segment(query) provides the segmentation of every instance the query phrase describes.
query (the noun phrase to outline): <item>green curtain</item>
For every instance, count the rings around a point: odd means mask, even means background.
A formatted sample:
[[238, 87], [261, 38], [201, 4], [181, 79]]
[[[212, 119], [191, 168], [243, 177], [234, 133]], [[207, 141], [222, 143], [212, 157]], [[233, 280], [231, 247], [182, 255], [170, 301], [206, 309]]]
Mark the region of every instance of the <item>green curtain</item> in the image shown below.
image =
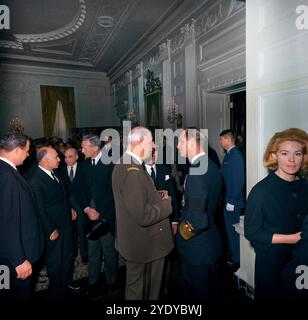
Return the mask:
[[75, 112], [74, 91], [74, 87], [67, 87], [45, 86], [41, 86], [41, 100], [43, 120], [44, 135], [47, 139], [53, 135], [53, 130], [55, 121], [57, 102], [59, 99], [62, 103], [63, 109], [66, 122], [69, 129], [76, 127]]

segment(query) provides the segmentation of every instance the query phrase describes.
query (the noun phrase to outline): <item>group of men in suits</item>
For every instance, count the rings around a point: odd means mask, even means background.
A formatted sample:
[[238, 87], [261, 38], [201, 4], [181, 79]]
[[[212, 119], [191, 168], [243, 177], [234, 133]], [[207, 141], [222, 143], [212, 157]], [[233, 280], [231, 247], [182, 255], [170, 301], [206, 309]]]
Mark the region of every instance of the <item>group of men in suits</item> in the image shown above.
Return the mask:
[[[28, 155], [30, 139], [22, 134], [9, 134], [0, 139], [0, 181], [7, 187], [2, 189], [0, 194], [2, 210], [0, 216], [1, 235], [0, 264], [8, 267], [10, 271], [11, 291], [0, 291], [13, 298], [29, 298], [30, 292], [33, 263], [43, 256], [49, 280], [49, 290], [51, 298], [58, 299], [64, 291], [77, 289], [72, 285], [73, 277], [73, 221], [78, 225], [74, 226], [80, 231], [80, 250], [84, 260], [88, 259], [89, 277], [89, 288], [98, 284], [101, 267], [101, 248], [104, 256], [107, 285], [113, 286], [117, 278], [117, 253], [114, 246], [115, 220], [114, 206], [111, 182], [112, 165], [104, 165], [101, 160], [100, 141], [98, 136], [86, 136], [83, 140], [82, 150], [87, 160], [77, 163], [78, 155], [76, 149], [70, 148], [65, 151], [65, 165], [58, 171], [60, 161], [57, 151], [48, 145], [38, 148], [36, 155], [37, 164], [31, 171], [28, 182], [18, 173], [17, 166], [21, 165]], [[106, 220], [108, 225], [103, 234], [96, 234], [96, 238], [90, 240], [85, 238], [85, 229], [90, 230], [100, 220]]]
[[[81, 148], [86, 160], [79, 162], [77, 150], [71, 147], [65, 150], [65, 165], [57, 171], [60, 160], [56, 150], [50, 146], [37, 149], [37, 170], [33, 171], [28, 184], [18, 172], [16, 166], [20, 165], [28, 155], [30, 139], [23, 135], [7, 135], [0, 140], [0, 180], [8, 187], [1, 190], [0, 195], [4, 208], [0, 216], [0, 264], [8, 265], [11, 273], [13, 293], [21, 297], [28, 297], [33, 263], [39, 259], [45, 246], [46, 264], [50, 284], [49, 288], [52, 296], [56, 298], [65, 290], [71, 287], [73, 279], [74, 229], [78, 230], [81, 256], [88, 262], [88, 292], [94, 291], [98, 288], [102, 253], [104, 257], [106, 282], [110, 289], [116, 284], [118, 265], [118, 251], [127, 262], [125, 299], [159, 299], [163, 275], [167, 284], [170, 277], [170, 255], [176, 242], [187, 296], [192, 299], [211, 299], [216, 297], [218, 274], [218, 262], [223, 248], [215, 221], [222, 181], [225, 185], [224, 216], [232, 263], [239, 263], [239, 241], [233, 225], [238, 222], [244, 203], [244, 162], [235, 145], [231, 130], [223, 131], [220, 136], [220, 144], [227, 152], [221, 168], [222, 180], [217, 165], [208, 158], [202, 142], [205, 138], [197, 128], [192, 135], [189, 129], [183, 130], [179, 138], [178, 150], [181, 156], [189, 159], [189, 168], [184, 184], [183, 206], [180, 214], [177, 191], [170, 167], [156, 163], [157, 155], [151, 132], [143, 127], [136, 127], [129, 132], [127, 150], [116, 165], [103, 163], [102, 156], [111, 156], [110, 141], [106, 141], [106, 150], [101, 149], [101, 139], [95, 135], [84, 136]], [[181, 222], [190, 226], [193, 235], [189, 240], [179, 233]], [[208, 169], [195, 174], [194, 170], [202, 167], [206, 161]], [[93, 235], [103, 225], [103, 230]], [[17, 198], [12, 202], [12, 194]]]

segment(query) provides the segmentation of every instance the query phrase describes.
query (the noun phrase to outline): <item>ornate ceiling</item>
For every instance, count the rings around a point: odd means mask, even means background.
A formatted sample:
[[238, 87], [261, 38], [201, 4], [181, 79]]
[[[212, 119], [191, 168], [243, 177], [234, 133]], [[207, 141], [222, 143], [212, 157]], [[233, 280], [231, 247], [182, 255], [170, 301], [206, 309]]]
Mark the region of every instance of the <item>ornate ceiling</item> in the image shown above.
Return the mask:
[[9, 6], [10, 12], [10, 30], [0, 30], [0, 57], [2, 61], [42, 65], [87, 69], [104, 71], [109, 74], [115, 69], [119, 62], [125, 60], [161, 23], [185, 1], [181, 0], [22, 0], [2, 0], [1, 4]]

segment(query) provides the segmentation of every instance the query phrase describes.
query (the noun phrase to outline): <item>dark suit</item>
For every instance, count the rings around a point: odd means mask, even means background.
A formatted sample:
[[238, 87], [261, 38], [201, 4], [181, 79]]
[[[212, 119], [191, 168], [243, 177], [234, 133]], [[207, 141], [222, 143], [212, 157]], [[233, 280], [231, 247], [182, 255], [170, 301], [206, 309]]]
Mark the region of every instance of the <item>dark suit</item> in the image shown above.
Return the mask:
[[169, 167], [165, 165], [161, 164], [155, 164], [156, 173], [154, 181], [155, 186], [157, 190], [167, 190], [172, 199], [172, 205], [173, 211], [169, 219], [173, 222], [178, 222], [179, 218], [179, 208], [177, 200], [176, 189], [176, 183], [174, 178], [171, 174], [171, 171]]
[[[96, 284], [99, 278], [101, 261], [101, 249], [102, 249], [104, 257], [105, 272], [107, 284], [111, 286], [115, 283], [117, 276], [118, 260], [117, 253], [115, 249], [114, 239], [115, 229], [115, 209], [111, 181], [113, 166], [112, 164], [106, 165], [99, 160], [95, 166], [93, 167], [91, 163], [91, 159], [86, 159], [82, 164], [82, 168], [86, 183], [85, 194], [82, 205], [83, 210], [88, 207], [94, 207], [100, 214], [100, 219], [106, 219], [108, 224], [109, 231], [97, 240], [88, 240], [89, 272], [89, 276], [88, 281], [90, 286]], [[88, 223], [94, 224], [97, 223], [89, 220]]]
[[84, 192], [85, 184], [84, 177], [82, 173], [81, 164], [77, 162], [76, 170], [72, 182], [69, 176], [68, 167], [64, 167], [60, 168], [59, 172], [65, 182], [67, 189], [68, 198], [71, 208], [74, 208], [77, 214], [77, 221], [73, 222], [74, 253], [74, 256], [77, 256], [78, 250], [78, 239], [79, 237], [80, 253], [81, 257], [87, 258], [88, 254], [88, 245], [84, 230], [88, 219], [86, 213], [82, 209], [81, 204], [84, 197]]
[[[154, 183], [157, 190], [167, 190], [169, 195], [172, 199], [172, 207], [173, 211], [169, 218], [171, 223], [178, 223], [179, 219], [179, 211], [178, 196], [176, 192], [177, 191], [176, 186], [176, 182], [174, 178], [171, 174], [170, 166], [162, 164], [155, 164], [156, 173], [155, 176]], [[170, 279], [171, 275], [172, 261], [174, 251], [166, 256], [165, 261], [163, 273], [162, 288], [162, 293], [167, 294], [168, 292]]]
[[117, 164], [114, 169], [112, 177], [112, 184], [116, 207], [117, 222], [116, 245], [117, 249], [122, 256], [126, 259], [127, 268], [126, 287], [126, 299], [146, 300], [149, 299], [158, 299], [163, 269], [164, 259], [171, 251], [173, 247], [173, 241], [170, 226], [169, 216], [172, 210], [170, 202], [166, 200], [161, 200], [161, 196], [157, 191], [151, 178], [148, 174], [137, 161], [126, 153], [123, 156], [120, 160], [122, 162], [124, 156], [132, 164]]
[[36, 204], [29, 185], [19, 173], [18, 171], [4, 161], [0, 160], [0, 182], [1, 186], [0, 197], [1, 208], [0, 213], [0, 265], [5, 265], [9, 267], [11, 273], [10, 277], [11, 283], [11, 290], [0, 290], [0, 293], [8, 293], [13, 295], [13, 298], [28, 299], [30, 292], [31, 278], [24, 280], [16, 279], [16, 275], [15, 268], [20, 265], [27, 259], [32, 265], [38, 260], [42, 253], [44, 244], [43, 232]]
[[[240, 262], [239, 241], [239, 234], [235, 230], [233, 225], [239, 222], [239, 218], [245, 206], [245, 168], [244, 159], [237, 147], [234, 147], [227, 152], [223, 160], [221, 168], [221, 173], [223, 177], [224, 185], [224, 219], [225, 225], [231, 257], [233, 261], [238, 263]], [[227, 208], [227, 204], [234, 205], [234, 210], [232, 211]]]
[[[70, 207], [69, 207], [64, 183], [60, 176], [57, 176], [59, 183], [42, 170], [39, 167], [30, 180], [30, 185], [35, 195], [39, 210], [40, 215], [44, 228], [46, 240], [46, 266], [49, 279], [49, 289], [52, 298], [59, 298], [59, 294], [66, 289], [73, 279], [73, 258], [72, 235], [72, 228]], [[50, 240], [50, 236], [56, 228], [59, 233], [59, 237], [55, 240]]]
[[[217, 166], [208, 158], [208, 169], [206, 173], [198, 175], [192, 175], [191, 172], [187, 175], [185, 186], [184, 197], [185, 203], [180, 220], [188, 221], [192, 226], [197, 235], [189, 240], [184, 240], [178, 231], [176, 238], [177, 247], [181, 260], [182, 271], [186, 288], [187, 298], [192, 299], [211, 299], [215, 298], [217, 287], [217, 263], [222, 251], [222, 244], [215, 222], [215, 217], [219, 195], [221, 190], [221, 178]], [[198, 165], [198, 158], [196, 163], [192, 164], [191, 168], [196, 168]], [[206, 161], [203, 155], [199, 160]]]

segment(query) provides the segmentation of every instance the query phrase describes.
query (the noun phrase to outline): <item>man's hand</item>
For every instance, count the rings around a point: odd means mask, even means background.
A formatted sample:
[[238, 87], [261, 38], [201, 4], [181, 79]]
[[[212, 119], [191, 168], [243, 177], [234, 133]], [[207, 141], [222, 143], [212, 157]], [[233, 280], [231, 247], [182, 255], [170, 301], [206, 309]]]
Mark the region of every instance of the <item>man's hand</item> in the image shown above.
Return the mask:
[[25, 260], [23, 263], [15, 268], [17, 275], [17, 279], [25, 280], [27, 278], [32, 274], [32, 266], [28, 260]]
[[59, 233], [57, 229], [55, 229], [50, 236], [49, 240], [50, 239], [52, 241], [56, 240], [59, 236]]
[[77, 219], [77, 215], [76, 211], [72, 208], [71, 209], [71, 217], [72, 221], [75, 221]]
[[94, 208], [88, 208], [86, 212], [90, 220], [94, 221], [99, 219], [100, 215]]
[[170, 198], [168, 195], [168, 191], [166, 190], [160, 190], [159, 192], [161, 196], [162, 200], [164, 200]]

